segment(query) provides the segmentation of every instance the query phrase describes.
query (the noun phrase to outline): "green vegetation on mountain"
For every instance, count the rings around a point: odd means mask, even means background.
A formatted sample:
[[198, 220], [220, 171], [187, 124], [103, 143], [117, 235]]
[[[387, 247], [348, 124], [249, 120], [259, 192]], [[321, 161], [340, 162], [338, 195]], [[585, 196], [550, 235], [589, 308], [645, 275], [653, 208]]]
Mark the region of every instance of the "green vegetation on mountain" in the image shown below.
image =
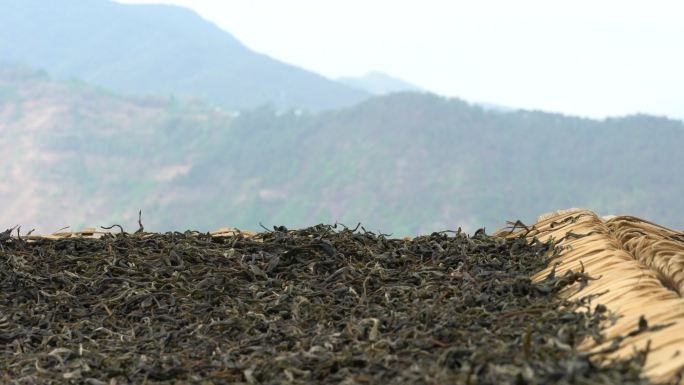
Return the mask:
[[294, 107], [318, 109], [347, 106], [367, 98], [367, 93], [252, 51], [243, 45], [231, 35], [203, 19], [189, 9], [164, 5], [127, 5], [104, 0], [0, 0], [0, 36], [7, 37], [0, 40], [0, 60], [44, 69], [56, 76], [67, 79], [73, 77], [120, 92], [166, 95], [197, 98], [232, 108], [253, 107], [268, 103], [281, 107]]
[[124, 97], [78, 82], [65, 83], [52, 80], [45, 74], [18, 67], [2, 66], [0, 70], [0, 89], [5, 97], [0, 100], [0, 176], [0, 197], [10, 203], [0, 212], [0, 222], [6, 225], [18, 223], [28, 226], [37, 226], [40, 232], [53, 231], [66, 225], [77, 227], [121, 219], [121, 213], [130, 211], [132, 207], [146, 207], [152, 202], [158, 202], [162, 193], [170, 188], [169, 181], [187, 170], [204, 155], [203, 150], [215, 135], [223, 135], [231, 119], [228, 112], [216, 110], [200, 104], [181, 104], [172, 99]]
[[[350, 109], [313, 116], [298, 117], [292, 114], [276, 118], [267, 110], [254, 111], [234, 121], [231, 135], [215, 145], [226, 150], [208, 152], [207, 164], [239, 164], [236, 177], [241, 180], [251, 180], [259, 194], [245, 194], [246, 204], [219, 199], [221, 191], [230, 190], [232, 195], [241, 193], [231, 181], [216, 190], [213, 200], [241, 219], [260, 218], [275, 223], [292, 223], [297, 226], [320, 221], [340, 220], [345, 223], [365, 222], [377, 228], [413, 234], [463, 225], [471, 229], [486, 225], [490, 230], [503, 220], [520, 218], [529, 222], [542, 212], [575, 206], [592, 208], [604, 214], [631, 213], [677, 227], [684, 227], [682, 194], [684, 186], [677, 176], [678, 168], [684, 164], [684, 127], [681, 122], [647, 116], [637, 116], [599, 121], [531, 111], [504, 113], [491, 112], [456, 99], [408, 93], [377, 98]], [[186, 178], [202, 179], [211, 167], [201, 167], [190, 172]], [[221, 171], [215, 169], [209, 179], [220, 180]]]
[[403, 93], [375, 98], [350, 108], [314, 114], [282, 111], [264, 107], [235, 114], [198, 103], [189, 104], [168, 99], [121, 96], [77, 82], [65, 83], [49, 79], [46, 75], [14, 67], [0, 69], [0, 151], [4, 167], [0, 170], [0, 198], [12, 204], [0, 213], [0, 225], [38, 225], [43, 233], [65, 226], [100, 225], [121, 222], [134, 230], [138, 209], [142, 209], [146, 230], [194, 229], [211, 230], [225, 225], [258, 230], [258, 222], [299, 227], [322, 222], [363, 223], [367, 228], [401, 235], [464, 227], [470, 231], [485, 225], [489, 231], [506, 219], [532, 220], [540, 213], [566, 207], [586, 207], [603, 214], [630, 213], [678, 228], [684, 228], [684, 183], [678, 175], [684, 160], [684, 125], [679, 121], [641, 115], [599, 121], [533, 111], [495, 112], [457, 100], [423, 94]]

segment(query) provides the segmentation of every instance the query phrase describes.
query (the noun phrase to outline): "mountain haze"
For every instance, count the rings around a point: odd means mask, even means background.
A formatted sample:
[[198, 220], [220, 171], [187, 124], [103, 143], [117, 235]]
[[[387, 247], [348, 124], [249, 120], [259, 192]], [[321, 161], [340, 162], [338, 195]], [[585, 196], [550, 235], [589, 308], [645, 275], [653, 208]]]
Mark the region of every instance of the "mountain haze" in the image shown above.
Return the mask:
[[120, 92], [165, 95], [199, 98], [230, 108], [243, 108], [269, 104], [279, 107], [298, 107], [320, 109], [351, 105], [368, 97], [366, 92], [339, 83], [250, 50], [229, 34], [186, 8], [163, 5], [127, 5], [104, 0], [0, 0], [0, 36], [11, 37], [0, 39], [0, 60], [44, 69], [61, 79], [76, 78]]
[[344, 84], [370, 93], [376, 95], [383, 95], [396, 92], [422, 92], [422, 89], [410, 83], [398, 78], [386, 74], [381, 72], [373, 71], [359, 77], [341, 77], [336, 80]]
[[0, 66], [0, 163], [0, 199], [10, 203], [0, 213], [0, 226], [23, 225], [24, 231], [35, 226], [39, 232], [50, 232], [67, 225], [77, 227], [118, 223], [135, 230], [138, 209], [142, 209], [146, 230], [212, 229], [224, 226], [258, 229], [259, 223], [294, 227], [339, 221], [352, 225], [362, 221], [368, 229], [407, 235], [463, 227], [470, 231], [485, 225], [490, 231], [505, 219], [532, 221], [540, 213], [566, 207], [585, 207], [603, 214], [633, 214], [676, 228], [684, 228], [684, 184], [680, 170], [684, 162], [684, 125], [679, 121], [645, 115], [595, 120], [532, 111], [494, 112], [466, 102], [427, 94], [401, 93], [375, 98], [346, 109], [313, 114], [281, 111], [266, 107], [241, 112], [239, 116], [199, 103], [192, 104], [168, 98], [123, 96], [76, 81], [55, 81], [45, 74], [20, 67]]

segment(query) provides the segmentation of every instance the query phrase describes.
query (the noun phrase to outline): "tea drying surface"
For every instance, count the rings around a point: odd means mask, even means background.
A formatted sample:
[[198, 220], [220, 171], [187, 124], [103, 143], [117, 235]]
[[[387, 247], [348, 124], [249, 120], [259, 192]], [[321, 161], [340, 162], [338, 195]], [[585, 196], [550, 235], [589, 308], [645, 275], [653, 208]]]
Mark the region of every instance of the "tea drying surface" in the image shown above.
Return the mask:
[[0, 244], [0, 382], [15, 384], [138, 384], [143, 383], [248, 384], [452, 384], [646, 384], [640, 376], [643, 354], [637, 354], [630, 360], [598, 364], [590, 356], [575, 349], [584, 338], [600, 338], [599, 321], [610, 319], [609, 312], [586, 301], [579, 303], [564, 301], [558, 293], [569, 285], [589, 278], [580, 271], [534, 283], [529, 278], [547, 265], [555, 249], [549, 244], [491, 237], [485, 234], [441, 233], [405, 240], [337, 226], [321, 225], [292, 232], [282, 227], [250, 237], [239, 236], [217, 237], [195, 232], [156, 234], [119, 234], [100, 237], [29, 241], [5, 237]]

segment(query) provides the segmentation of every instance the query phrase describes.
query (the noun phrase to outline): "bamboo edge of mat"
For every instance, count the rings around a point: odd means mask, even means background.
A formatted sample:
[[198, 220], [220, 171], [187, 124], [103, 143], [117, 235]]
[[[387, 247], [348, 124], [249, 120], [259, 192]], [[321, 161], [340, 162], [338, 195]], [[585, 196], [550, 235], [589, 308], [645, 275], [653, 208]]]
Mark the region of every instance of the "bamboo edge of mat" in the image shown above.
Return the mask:
[[[581, 342], [579, 349], [589, 352], [596, 352], [609, 347], [612, 338], [627, 334], [637, 328], [641, 316], [645, 317], [649, 325], [673, 324], [667, 328], [641, 333], [625, 339], [617, 351], [600, 355], [601, 359], [627, 358], [650, 344], [643, 372], [653, 382], [670, 381], [678, 376], [684, 365], [684, 299], [680, 295], [684, 289], [684, 234], [635, 217], [625, 216], [611, 217], [603, 220], [591, 211], [580, 209], [569, 209], [541, 216], [538, 223], [528, 228], [527, 238], [531, 240], [536, 238], [542, 241], [554, 240], [562, 250], [547, 268], [535, 275], [532, 279], [539, 281], [547, 277], [556, 262], [556, 274], [561, 275], [569, 270], [578, 271], [583, 268], [588, 275], [598, 279], [589, 281], [587, 286], [579, 292], [577, 283], [563, 293], [569, 299], [578, 299], [594, 294], [602, 294], [592, 299], [592, 305], [603, 304], [618, 317], [614, 324], [607, 323], [604, 332], [607, 341], [599, 345], [591, 339]], [[521, 232], [511, 233], [499, 232], [498, 236], [518, 236]], [[684, 379], [680, 379], [679, 384], [684, 384]]]

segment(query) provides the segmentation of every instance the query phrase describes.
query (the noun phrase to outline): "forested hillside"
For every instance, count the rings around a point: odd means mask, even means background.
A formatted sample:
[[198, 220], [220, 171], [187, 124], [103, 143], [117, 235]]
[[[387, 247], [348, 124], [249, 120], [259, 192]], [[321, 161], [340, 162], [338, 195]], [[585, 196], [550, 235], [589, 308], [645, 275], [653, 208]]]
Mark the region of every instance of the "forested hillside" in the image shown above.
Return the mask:
[[635, 116], [599, 121], [531, 111], [494, 112], [454, 99], [408, 93], [379, 97], [346, 109], [315, 114], [260, 108], [237, 114], [199, 104], [186, 104], [170, 99], [120, 96], [79, 83], [54, 81], [43, 74], [14, 67], [0, 69], [0, 162], [0, 198], [13, 204], [0, 213], [0, 226], [22, 224], [24, 229], [37, 226], [44, 232], [66, 226], [102, 225], [119, 222], [135, 229], [138, 209], [142, 209], [145, 226], [148, 230], [196, 229], [211, 230], [225, 225], [257, 230], [259, 222], [297, 227], [322, 222], [364, 223], [367, 228], [402, 235], [465, 227], [471, 231], [484, 225], [491, 231], [505, 219], [531, 221], [542, 212], [579, 205], [606, 214], [629, 213], [682, 229], [684, 181], [679, 174], [684, 162], [684, 125], [678, 121], [649, 116]]
[[[464, 225], [471, 229], [483, 226], [492, 229], [505, 218], [533, 221], [541, 212], [576, 206], [592, 208], [603, 214], [631, 213], [682, 229], [684, 221], [678, 214], [684, 209], [680, 196], [684, 191], [684, 182], [677, 171], [684, 163], [684, 127], [681, 122], [648, 116], [637, 116], [599, 121], [531, 111], [505, 113], [491, 112], [456, 99], [409, 93], [377, 98], [353, 108], [312, 117], [290, 115], [275, 117], [267, 110], [255, 111], [234, 121], [231, 135], [215, 145], [224, 151], [210, 151], [204, 167], [196, 168], [178, 182], [188, 182], [188, 188], [203, 178], [218, 180], [223, 172], [211, 164], [239, 164], [234, 176], [215, 190], [215, 201], [243, 223], [248, 223], [249, 218], [269, 218], [272, 222], [300, 224], [336, 220], [347, 223], [366, 222], [377, 228], [412, 234]], [[234, 184], [235, 180], [251, 180], [252, 192]], [[223, 191], [231, 191], [230, 196], [241, 196], [237, 201], [218, 199]]]
[[[159, 203], [173, 178], [188, 171], [199, 158], [212, 135], [224, 134], [230, 120], [229, 114], [200, 105], [180, 104], [171, 99], [124, 97], [78, 82], [64, 83], [51, 80], [46, 74], [18, 67], [0, 67], [0, 183], [0, 198], [9, 202], [0, 213], [0, 223], [5, 226], [37, 227], [41, 232], [50, 232], [67, 225], [78, 227], [122, 220], [122, 213], [130, 213], [136, 207], [144, 208], [153, 203]], [[157, 228], [168, 228], [164, 224], [156, 222]]]

